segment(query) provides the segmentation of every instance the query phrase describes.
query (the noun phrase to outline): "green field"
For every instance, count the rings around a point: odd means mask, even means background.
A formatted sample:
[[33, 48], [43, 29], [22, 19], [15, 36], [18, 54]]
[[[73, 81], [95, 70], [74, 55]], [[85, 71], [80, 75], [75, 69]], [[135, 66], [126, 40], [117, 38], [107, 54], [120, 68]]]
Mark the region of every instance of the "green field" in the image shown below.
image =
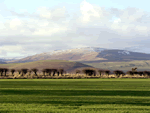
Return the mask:
[[68, 113], [98, 113], [139, 113], [139, 112], [143, 113], [150, 112], [150, 79], [40, 79], [42, 80], [36, 79], [11, 79], [13, 80], [7, 79], [0, 79], [0, 113]]

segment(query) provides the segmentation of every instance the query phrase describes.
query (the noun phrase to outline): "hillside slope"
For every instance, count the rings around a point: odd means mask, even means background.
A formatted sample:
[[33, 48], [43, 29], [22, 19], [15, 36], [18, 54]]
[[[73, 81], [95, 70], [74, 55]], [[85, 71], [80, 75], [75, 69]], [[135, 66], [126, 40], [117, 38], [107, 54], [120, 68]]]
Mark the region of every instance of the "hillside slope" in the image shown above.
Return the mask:
[[63, 68], [65, 71], [70, 73], [75, 72], [76, 69], [85, 68], [93, 68], [92, 66], [88, 66], [88, 65], [77, 62], [70, 61], [60, 60], [39, 60], [41, 61], [37, 61], [25, 63], [18, 63], [4, 64], [0, 64], [0, 68], [5, 68], [3, 67], [11, 69], [13, 68], [16, 69], [28, 68], [29, 69], [35, 68], [39, 69], [39, 72], [43, 71], [41, 70], [47, 68], [52, 68], [50, 69], [54, 68], [59, 69], [59, 68]]
[[137, 67], [137, 71], [146, 71], [144, 70], [150, 71], [150, 60], [144, 60], [138, 61], [140, 60], [136, 60], [132, 61], [120, 62], [102, 62], [88, 63], [84, 63], [84, 64], [92, 66], [96, 68], [107, 69], [111, 70], [111, 71], [116, 70], [120, 69], [118, 70], [123, 70], [125, 72], [130, 70], [135, 67]]

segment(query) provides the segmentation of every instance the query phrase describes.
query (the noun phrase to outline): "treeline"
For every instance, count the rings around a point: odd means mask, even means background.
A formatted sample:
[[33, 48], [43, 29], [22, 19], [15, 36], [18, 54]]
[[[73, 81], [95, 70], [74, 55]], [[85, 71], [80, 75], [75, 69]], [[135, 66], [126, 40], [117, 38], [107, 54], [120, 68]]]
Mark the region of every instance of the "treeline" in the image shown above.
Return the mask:
[[[14, 69], [0, 68], [0, 75], [2, 76], [6, 76], [7, 71], [8, 72], [11, 72], [12, 76], [14, 76], [14, 73], [17, 72], [20, 74], [22, 75], [20, 76], [23, 76], [27, 74], [29, 71], [29, 74], [30, 76], [32, 71], [35, 75], [36, 76], [38, 76], [37, 73], [39, 70], [35, 68], [31, 69], [24, 68], [22, 69], [17, 69], [19, 70]], [[50, 75], [53, 74], [53, 76], [57, 73], [59, 77], [60, 73], [61, 75], [65, 72], [64, 69], [44, 69], [42, 70], [44, 77], [46, 72], [47, 73]]]
[[[132, 75], [146, 76], [150, 76], [150, 71], [136, 71], [137, 68], [132, 68], [132, 71], [128, 71], [125, 73], [121, 70], [116, 70], [112, 71], [108, 70], [100, 70], [88, 69], [84, 69], [83, 72], [87, 75], [92, 76], [90, 75], [96, 76], [96, 71], [98, 71], [98, 72], [101, 77], [105, 75], [108, 76], [111, 74], [113, 74], [118, 77], [120, 77], [122, 74], [122, 76], [129, 75], [134, 76]], [[82, 72], [80, 70], [76, 70], [78, 71], [76, 73]]]
[[[128, 71], [125, 73], [121, 70], [116, 70], [112, 71], [108, 70], [97, 69], [99, 70], [93, 69], [88, 69], [76, 70], [75, 74], [78, 75], [83, 73], [84, 74], [87, 76], [97, 76], [101, 77], [105, 76], [109, 77], [110, 74], [114, 74], [118, 79], [121, 75], [122, 76], [128, 75], [127, 74], [132, 76], [135, 75], [144, 76], [148, 76], [149, 78], [150, 74], [150, 71], [136, 71], [137, 68], [132, 68], [132, 71]], [[34, 73], [34, 76], [38, 78], [40, 76], [37, 73], [39, 70], [35, 68], [31, 69], [24, 68], [22, 69], [12, 69], [4, 68], [0, 68], [0, 76], [3, 77], [9, 77], [10, 75], [7, 74], [7, 72], [11, 72], [11, 77], [12, 75], [14, 78], [14, 73], [17, 72], [18, 72], [18, 74], [22, 77], [24, 77], [26, 74], [27, 78], [32, 75], [30, 74], [33, 73]], [[66, 72], [65, 70], [61, 68], [62, 69], [51, 69], [45, 68], [47, 69], [43, 69], [42, 72], [42, 76], [45, 78], [49, 76], [53, 77], [56, 76], [65, 76], [63, 75], [67, 73]]]

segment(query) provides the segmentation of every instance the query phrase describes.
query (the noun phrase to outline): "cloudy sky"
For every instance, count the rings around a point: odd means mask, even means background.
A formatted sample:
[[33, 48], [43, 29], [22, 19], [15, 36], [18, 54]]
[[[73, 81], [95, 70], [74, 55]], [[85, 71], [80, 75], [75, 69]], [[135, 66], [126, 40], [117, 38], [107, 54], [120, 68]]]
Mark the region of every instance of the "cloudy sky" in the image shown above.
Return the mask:
[[124, 1], [120, 0], [73, 0], [75, 1], [67, 0], [0, 0], [0, 58], [4, 57], [7, 58], [13, 57], [28, 56], [44, 52], [48, 52], [52, 50], [63, 49], [69, 49], [83, 47], [98, 47], [112, 49], [124, 49], [133, 51], [146, 53], [150, 53], [150, 6], [149, 8], [150, 0], [128, 0]]

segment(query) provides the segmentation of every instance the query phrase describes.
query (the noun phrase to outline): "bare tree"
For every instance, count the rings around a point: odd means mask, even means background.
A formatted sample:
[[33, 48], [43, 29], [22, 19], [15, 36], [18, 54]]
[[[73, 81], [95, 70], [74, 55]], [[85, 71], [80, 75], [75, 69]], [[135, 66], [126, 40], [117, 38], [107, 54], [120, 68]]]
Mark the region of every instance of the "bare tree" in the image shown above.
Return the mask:
[[31, 76], [32, 70], [28, 70], [29, 74], [28, 73], [27, 78], [30, 76]]
[[87, 75], [89, 74], [89, 69], [83, 69], [82, 72]]
[[140, 71], [138, 72], [141, 77], [144, 73], [143, 72], [143, 71]]
[[105, 70], [104, 72], [108, 77], [110, 73], [110, 70]]
[[53, 75], [54, 77], [55, 73], [57, 73], [57, 69], [51, 69], [53, 73]]
[[37, 73], [38, 69], [34, 68], [30, 70], [33, 71], [37, 77]]
[[127, 71], [126, 74], [132, 75], [135, 74], [131, 71]]
[[57, 71], [57, 75], [59, 76], [59, 71]]
[[65, 71], [63, 70], [65, 69], [59, 69], [59, 71], [61, 75], [62, 76]]
[[100, 75], [101, 77], [103, 72], [104, 74], [104, 70], [101, 69], [99, 70], [98, 71]]
[[11, 69], [10, 72], [11, 70], [12, 76], [14, 76], [13, 73], [14, 75], [15, 69]]
[[132, 67], [132, 72], [135, 72], [137, 69], [137, 67], [133, 68]]
[[112, 72], [118, 77], [120, 77], [121, 74], [124, 75], [124, 72], [120, 70], [116, 70]]
[[4, 69], [2, 68], [0, 68], [0, 73], [2, 77], [3, 75]]
[[80, 73], [81, 71], [80, 70], [76, 70], [76, 74]]
[[84, 69], [81, 71], [87, 75], [92, 76], [94, 74], [95, 77], [96, 75], [96, 71], [92, 69]]
[[144, 71], [143, 73], [144, 77], [145, 75], [150, 76], [150, 71]]
[[42, 71], [45, 78], [45, 76], [46, 70], [44, 69]]
[[50, 75], [51, 77], [52, 69], [45, 69], [45, 71], [48, 75], [49, 73], [49, 77]]
[[21, 69], [22, 75], [20, 76], [24, 76], [28, 71], [28, 69], [24, 68], [25, 69]]
[[134, 71], [133, 74], [137, 74], [136, 75], [140, 73], [136, 71]]
[[19, 74], [21, 74], [21, 70], [19, 69], [17, 70]]
[[3, 67], [4, 72], [4, 76], [6, 76], [6, 74], [9, 70], [10, 69], [4, 68]]

